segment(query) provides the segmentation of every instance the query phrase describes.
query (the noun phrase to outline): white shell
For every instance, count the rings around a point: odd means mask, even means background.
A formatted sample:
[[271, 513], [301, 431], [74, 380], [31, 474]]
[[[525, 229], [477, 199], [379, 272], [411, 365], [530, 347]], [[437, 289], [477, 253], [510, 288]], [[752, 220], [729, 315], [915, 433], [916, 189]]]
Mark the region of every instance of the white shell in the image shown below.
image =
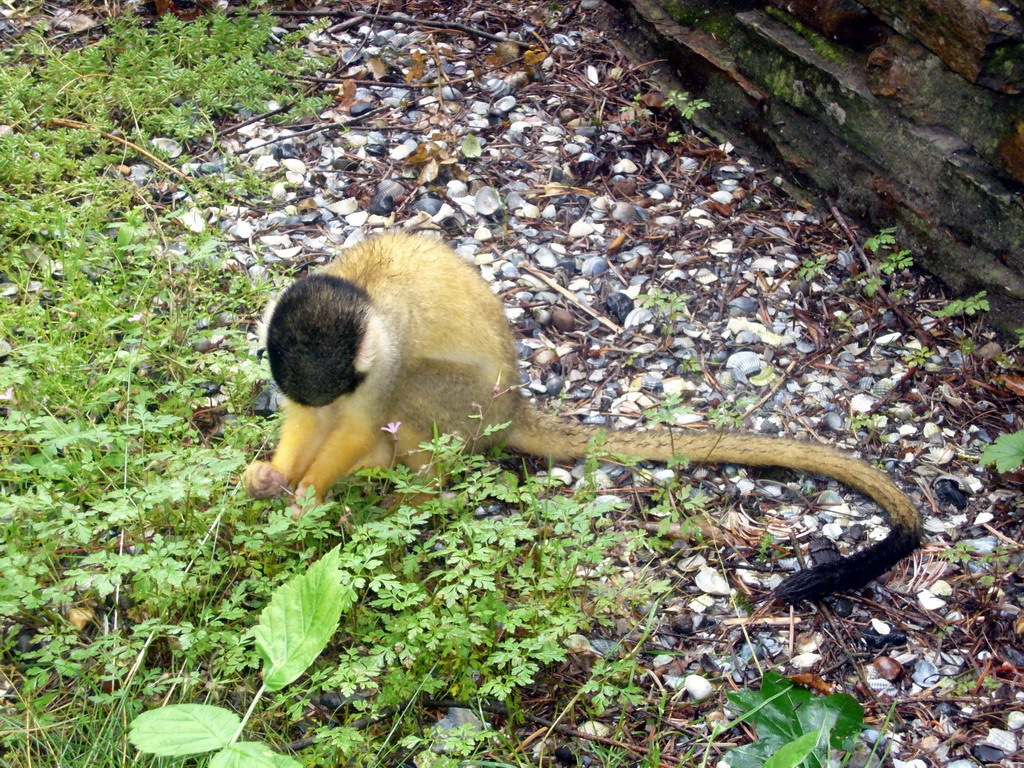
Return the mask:
[[881, 677], [876, 677], [874, 678], [869, 678], [867, 681], [868, 686], [876, 692], [889, 696], [895, 696], [898, 691], [897, 687], [889, 681]]
[[715, 282], [718, 280], [718, 276], [706, 268], [702, 268], [695, 273], [694, 278], [700, 285], [707, 285]]
[[867, 413], [876, 403], [878, 399], [865, 393], [859, 393], [851, 398], [849, 402], [850, 410], [857, 413]]
[[578, 634], [572, 634], [563, 641], [564, 646], [571, 652], [578, 653], [589, 652], [593, 650], [589, 639], [582, 635]]
[[150, 140], [152, 144], [166, 154], [170, 158], [175, 158], [181, 155], [182, 149], [180, 143], [173, 139], [169, 138], [158, 137]]
[[356, 211], [359, 205], [358, 200], [354, 197], [349, 197], [329, 204], [325, 207], [331, 212], [341, 216], [346, 216]]
[[598, 721], [588, 721], [581, 724], [577, 729], [582, 733], [599, 738], [607, 738], [611, 733], [611, 726]]
[[385, 179], [379, 183], [377, 191], [382, 195], [388, 195], [395, 197], [404, 194], [405, 190], [401, 184], [391, 179]]
[[568, 233], [570, 237], [578, 238], [587, 236], [595, 232], [595, 227], [589, 222], [583, 219], [581, 219], [576, 221], [571, 225]]
[[796, 655], [790, 661], [793, 666], [797, 668], [806, 669], [812, 667], [822, 659], [821, 655], [813, 652], [809, 652]]
[[701, 701], [709, 697], [714, 691], [712, 684], [705, 678], [699, 675], [693, 674], [688, 674], [684, 681], [684, 687], [687, 692], [694, 701]]
[[730, 588], [725, 578], [717, 571], [709, 567], [704, 567], [696, 575], [694, 580], [698, 588], [702, 591], [708, 594], [725, 596], [730, 594]]
[[494, 213], [499, 209], [501, 204], [499, 195], [493, 187], [482, 187], [476, 194], [474, 200], [474, 206], [477, 212], [483, 215], [490, 215]]
[[741, 350], [731, 355], [725, 362], [725, 368], [730, 371], [737, 372], [745, 376], [751, 375], [761, 370], [765, 365], [758, 354], [754, 352], [746, 350]]
[[996, 748], [1006, 753], [1013, 753], [1017, 751], [1018, 747], [1018, 741], [1014, 734], [1006, 730], [996, 728], [992, 728], [986, 736], [983, 743]]

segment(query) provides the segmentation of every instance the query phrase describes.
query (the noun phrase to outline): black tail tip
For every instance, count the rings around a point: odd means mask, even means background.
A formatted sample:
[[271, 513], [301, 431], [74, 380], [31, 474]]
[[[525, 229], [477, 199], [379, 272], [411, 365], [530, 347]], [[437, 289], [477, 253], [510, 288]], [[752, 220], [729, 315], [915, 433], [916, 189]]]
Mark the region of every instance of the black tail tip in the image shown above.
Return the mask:
[[777, 601], [791, 605], [802, 602], [814, 601], [834, 593], [852, 588], [851, 581], [845, 567], [846, 563], [841, 560], [836, 562], [821, 565], [792, 574], [764, 598], [768, 602]]
[[792, 604], [820, 599], [834, 593], [859, 589], [887, 571], [899, 561], [913, 552], [920, 545], [920, 535], [914, 530], [893, 529], [886, 538], [863, 551], [800, 571], [790, 576], [766, 596], [765, 600]]

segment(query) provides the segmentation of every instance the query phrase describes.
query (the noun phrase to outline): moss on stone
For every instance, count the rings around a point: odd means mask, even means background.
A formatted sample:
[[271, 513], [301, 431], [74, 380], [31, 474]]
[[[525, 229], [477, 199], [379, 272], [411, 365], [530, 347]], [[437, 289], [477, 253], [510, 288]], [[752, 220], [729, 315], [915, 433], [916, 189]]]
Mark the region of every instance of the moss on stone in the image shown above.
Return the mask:
[[791, 15], [771, 5], [766, 5], [762, 10], [771, 17], [783, 23], [799, 35], [818, 53], [826, 59], [834, 63], [841, 63], [846, 61], [848, 57], [846, 53], [842, 48], [811, 28], [802, 23]]
[[734, 24], [731, 15], [719, 10], [710, 9], [678, 0], [665, 0], [659, 4], [674, 22], [683, 26], [701, 30], [713, 35], [720, 40], [728, 40], [735, 33]]

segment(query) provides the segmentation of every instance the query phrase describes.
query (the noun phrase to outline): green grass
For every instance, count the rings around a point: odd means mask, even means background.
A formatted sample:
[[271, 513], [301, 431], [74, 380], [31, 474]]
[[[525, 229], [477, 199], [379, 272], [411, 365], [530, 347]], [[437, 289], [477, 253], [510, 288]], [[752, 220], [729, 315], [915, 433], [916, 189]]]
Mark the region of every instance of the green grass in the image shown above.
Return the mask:
[[[62, 53], [34, 34], [2, 53], [0, 122], [13, 128], [0, 139], [0, 272], [13, 287], [0, 309], [0, 409], [0, 656], [11, 690], [0, 703], [0, 756], [6, 766], [192, 765], [195, 760], [142, 757], [127, 742], [127, 725], [140, 711], [171, 702], [215, 703], [243, 713], [259, 685], [258, 661], [247, 634], [272, 590], [338, 544], [359, 597], [327, 651], [301, 680], [263, 699], [247, 734], [279, 745], [306, 735], [317, 738], [297, 755], [305, 763], [383, 765], [430, 747], [433, 710], [420, 705], [427, 699], [499, 700], [514, 707], [525, 686], [566, 655], [565, 637], [597, 626], [659, 587], [615, 584], [608, 552], [632, 541], [607, 527], [608, 504], [586, 490], [572, 496], [464, 450], [448, 437], [436, 443], [448, 493], [416, 509], [381, 510], [382, 494], [416, 484], [415, 477], [364, 478], [340, 489], [338, 500], [292, 521], [282, 502], [253, 502], [240, 493], [237, 474], [276, 434], [276, 423], [253, 416], [253, 403], [268, 377], [246, 323], [266, 300], [272, 288], [226, 266], [216, 231], [193, 235], [174, 222], [182, 206], [220, 205], [231, 195], [260, 195], [263, 182], [236, 165], [230, 182], [201, 179], [174, 205], [164, 205], [117, 169], [145, 159], [97, 132], [116, 134], [152, 151], [151, 137], [175, 137], [190, 155], [216, 151], [215, 119], [245, 109], [261, 113], [270, 99], [297, 103], [291, 117], [317, 107], [281, 74], [305, 66], [291, 45], [275, 51], [266, 22], [217, 18], [184, 25], [167, 16], [154, 30], [115, 20], [105, 38], [81, 50]], [[594, 677], [595, 696], [622, 704], [635, 695], [610, 684], [636, 668], [632, 657]], [[489, 731], [466, 742], [465, 753], [513, 754], [508, 733]], [[56, 127], [53, 119], [86, 122], [97, 131]], [[501, 514], [478, 514], [497, 503]]]

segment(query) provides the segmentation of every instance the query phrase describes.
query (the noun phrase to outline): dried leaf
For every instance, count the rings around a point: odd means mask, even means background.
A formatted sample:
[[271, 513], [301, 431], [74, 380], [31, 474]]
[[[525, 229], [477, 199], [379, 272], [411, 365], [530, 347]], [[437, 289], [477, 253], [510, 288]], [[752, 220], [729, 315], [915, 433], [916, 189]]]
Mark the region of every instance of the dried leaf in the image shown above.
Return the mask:
[[412, 53], [413, 63], [405, 77], [405, 83], [410, 84], [424, 77], [425, 71], [425, 57], [420, 51]]
[[96, 620], [94, 611], [90, 608], [79, 608], [75, 607], [68, 609], [66, 617], [68, 621], [77, 631], [81, 632], [85, 630], [87, 626]]
[[538, 49], [529, 49], [524, 55], [524, 60], [525, 64], [531, 67], [541, 65], [547, 57], [547, 53], [545, 51]]
[[367, 63], [370, 70], [374, 77], [379, 80], [384, 78], [388, 70], [388, 65], [382, 59], [375, 57], [370, 57]]
[[180, 8], [175, 0], [155, 0], [155, 8], [158, 15], [163, 15], [171, 13], [183, 20], [188, 21], [193, 20], [212, 7], [213, 0], [194, 0], [190, 7], [186, 8]]
[[335, 94], [334, 98], [338, 105], [345, 108], [349, 107], [355, 100], [357, 87], [355, 81], [351, 79], [345, 79], [342, 83], [339, 89]]
[[513, 41], [503, 41], [497, 45], [493, 53], [486, 57], [487, 64], [492, 67], [500, 67], [511, 63], [519, 58], [520, 52], [519, 45]]
[[797, 684], [818, 692], [823, 695], [828, 695], [832, 694], [834, 689], [832, 684], [826, 682], [818, 675], [811, 673], [802, 673], [788, 676], [788, 679]]
[[657, 91], [649, 91], [641, 96], [640, 103], [648, 107], [661, 107], [665, 102], [666, 96], [663, 92]]
[[478, 137], [472, 134], [467, 134], [462, 140], [460, 149], [463, 155], [468, 158], [476, 158], [481, 156], [482, 152], [482, 147]]
[[436, 179], [439, 173], [440, 167], [439, 163], [436, 160], [432, 159], [425, 164], [421, 170], [416, 183], [421, 185], [430, 183]]
[[1019, 396], [1024, 396], [1024, 377], [1016, 375], [1004, 375], [1004, 376], [995, 377], [998, 382], [1015, 394]]
[[435, 142], [424, 142], [418, 145], [416, 150], [405, 160], [412, 165], [422, 166], [431, 162], [444, 164], [452, 162], [450, 155]]

